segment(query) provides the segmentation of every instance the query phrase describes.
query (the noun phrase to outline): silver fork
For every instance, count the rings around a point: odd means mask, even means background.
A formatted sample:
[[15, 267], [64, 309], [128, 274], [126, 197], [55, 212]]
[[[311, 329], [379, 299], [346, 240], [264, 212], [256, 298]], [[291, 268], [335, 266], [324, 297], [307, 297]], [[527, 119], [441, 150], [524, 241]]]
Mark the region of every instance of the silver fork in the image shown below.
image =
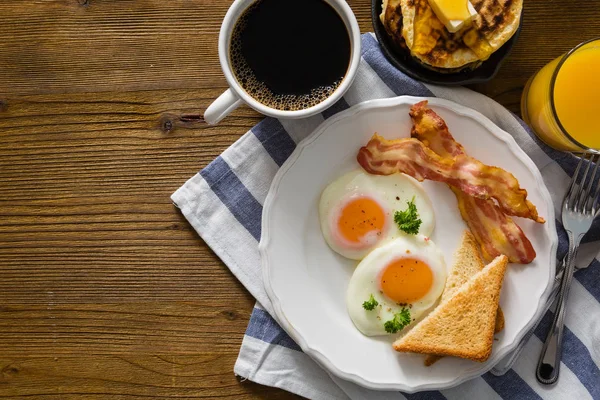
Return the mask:
[[[557, 266], [556, 274], [551, 292], [548, 298], [548, 300], [542, 313], [533, 326], [524, 336], [514, 350], [506, 356], [490, 370], [490, 373], [496, 376], [501, 376], [507, 373], [512, 367], [521, 354], [530, 338], [532, 337], [543, 318], [545, 314], [555, 302], [560, 288], [562, 279], [564, 272], [564, 267], [565, 259], [563, 259]], [[574, 270], [578, 270], [576, 266]]]
[[[599, 195], [600, 191], [600, 182], [596, 188], [593, 195], [591, 194], [596, 173], [600, 164], [600, 155], [596, 153], [584, 153], [572, 178], [571, 184], [562, 206], [562, 221], [569, 238], [569, 248], [566, 258], [564, 271], [558, 296], [555, 314], [551, 327], [543, 346], [536, 370], [536, 379], [543, 384], [553, 384], [558, 380], [562, 350], [562, 341], [567, 300], [574, 270], [575, 255], [582, 238], [589, 230], [593, 221], [600, 213]], [[580, 181], [577, 183], [580, 170], [587, 160], [587, 165]], [[593, 169], [590, 177], [588, 172]], [[591, 168], [595, 162], [595, 167]]]

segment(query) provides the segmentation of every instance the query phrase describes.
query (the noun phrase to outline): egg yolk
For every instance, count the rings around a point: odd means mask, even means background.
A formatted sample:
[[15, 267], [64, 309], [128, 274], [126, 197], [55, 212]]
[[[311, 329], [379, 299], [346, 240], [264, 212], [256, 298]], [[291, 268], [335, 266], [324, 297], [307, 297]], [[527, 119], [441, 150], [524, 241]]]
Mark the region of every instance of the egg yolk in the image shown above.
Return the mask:
[[385, 212], [375, 200], [367, 197], [360, 197], [352, 200], [345, 204], [341, 211], [338, 221], [338, 230], [341, 234], [343, 238], [352, 243], [360, 243], [362, 238], [366, 235], [372, 232], [380, 234], [384, 226], [385, 220]]
[[427, 264], [420, 260], [412, 258], [402, 258], [394, 261], [387, 265], [383, 271], [380, 280], [381, 289], [386, 296], [398, 303], [404, 304], [410, 304], [424, 297], [429, 291], [433, 283], [433, 274], [430, 268]]

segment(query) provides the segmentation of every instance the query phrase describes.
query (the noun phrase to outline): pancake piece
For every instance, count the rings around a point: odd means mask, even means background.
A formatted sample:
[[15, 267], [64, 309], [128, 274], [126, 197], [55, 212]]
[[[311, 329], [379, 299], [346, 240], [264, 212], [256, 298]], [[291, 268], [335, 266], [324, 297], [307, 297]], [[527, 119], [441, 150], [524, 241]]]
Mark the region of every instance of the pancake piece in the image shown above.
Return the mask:
[[474, 19], [473, 23], [479, 33], [487, 40], [494, 52], [510, 39], [519, 27], [523, 4], [523, 0], [471, 0], [471, 2], [478, 12]]
[[[385, 0], [381, 18], [388, 33], [396, 43], [400, 40], [396, 37], [401, 30], [404, 40], [412, 55], [425, 66], [440, 72], [454, 72], [467, 68], [475, 68], [479, 65], [511, 38], [518, 28], [522, 9], [522, 0], [471, 0], [472, 4], [478, 13], [474, 18], [471, 24], [454, 33], [450, 33], [435, 15], [427, 0]], [[399, 12], [402, 18], [400, 23]]]
[[401, 0], [383, 0], [382, 7], [382, 12], [379, 16], [386, 31], [393, 41], [399, 48], [408, 49], [402, 32], [403, 28], [403, 18], [401, 6]]
[[383, 0], [382, 3], [382, 11], [379, 17], [381, 21], [381, 23], [385, 25], [385, 16], [388, 3], [389, 0]]

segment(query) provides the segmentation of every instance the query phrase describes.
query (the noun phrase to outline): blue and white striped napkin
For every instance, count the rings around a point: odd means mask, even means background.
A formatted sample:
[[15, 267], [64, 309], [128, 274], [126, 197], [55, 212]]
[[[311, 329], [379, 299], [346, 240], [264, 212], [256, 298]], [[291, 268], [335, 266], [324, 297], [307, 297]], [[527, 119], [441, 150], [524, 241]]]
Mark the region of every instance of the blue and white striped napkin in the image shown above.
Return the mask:
[[[550, 387], [539, 385], [535, 379], [534, 370], [544, 337], [553, 316], [549, 311], [513, 368], [503, 377], [495, 377], [489, 373], [450, 389], [412, 394], [372, 391], [329, 375], [305, 354], [272, 317], [271, 304], [263, 287], [258, 244], [260, 239], [262, 206], [275, 173], [293, 151], [296, 145], [326, 119], [336, 113], [362, 101], [399, 95], [434, 96], [448, 99], [479, 111], [512, 135], [538, 167], [553, 198], [558, 217], [561, 202], [577, 162], [572, 156], [551, 149], [540, 142], [519, 119], [493, 100], [465, 88], [449, 88], [420, 83], [399, 72], [384, 57], [377, 42], [370, 33], [362, 36], [362, 57], [356, 80], [341, 101], [321, 114], [302, 120], [280, 120], [266, 118], [252, 129], [172, 195], [173, 201], [199, 234], [257, 300], [234, 369], [237, 375], [261, 384], [278, 387], [311, 399], [466, 399], [538, 399], [600, 399], [600, 225], [597, 221], [592, 231], [585, 238], [578, 257], [578, 266], [592, 266], [576, 273], [569, 299], [561, 376], [558, 385]], [[568, 247], [566, 234], [557, 219], [560, 258]]]

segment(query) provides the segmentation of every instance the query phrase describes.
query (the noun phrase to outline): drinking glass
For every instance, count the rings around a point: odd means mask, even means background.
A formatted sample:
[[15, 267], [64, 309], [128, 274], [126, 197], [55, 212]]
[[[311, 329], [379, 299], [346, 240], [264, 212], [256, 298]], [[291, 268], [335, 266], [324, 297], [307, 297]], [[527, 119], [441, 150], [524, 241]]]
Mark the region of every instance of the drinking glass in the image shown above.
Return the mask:
[[524, 90], [521, 101], [521, 112], [526, 123], [531, 126], [538, 137], [547, 144], [556, 149], [575, 152], [592, 151], [600, 151], [600, 37], [582, 43], [549, 63], [530, 78]]

